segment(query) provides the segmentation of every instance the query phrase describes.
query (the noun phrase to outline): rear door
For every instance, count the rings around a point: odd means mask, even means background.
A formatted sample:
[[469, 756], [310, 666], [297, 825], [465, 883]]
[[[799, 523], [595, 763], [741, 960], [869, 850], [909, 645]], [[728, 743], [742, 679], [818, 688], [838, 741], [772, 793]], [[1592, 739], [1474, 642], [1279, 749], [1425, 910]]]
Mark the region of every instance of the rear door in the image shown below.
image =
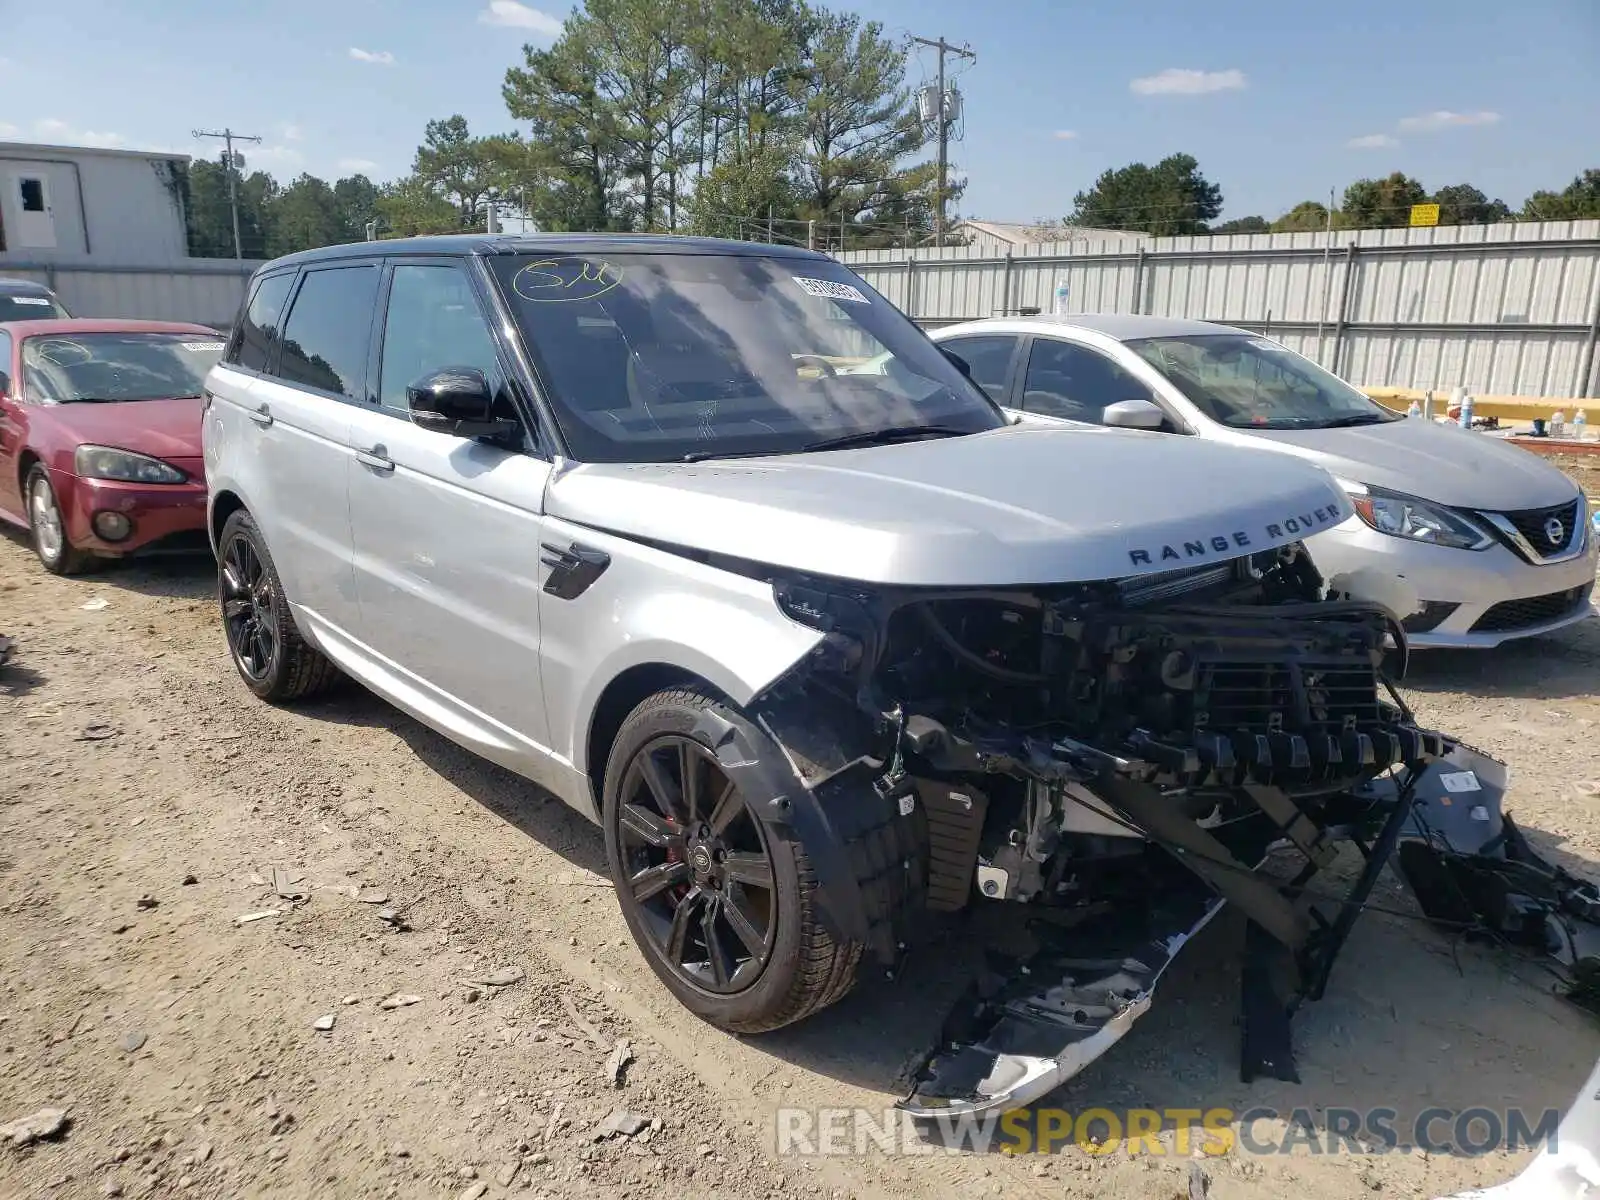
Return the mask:
[[246, 325], [272, 320], [274, 297], [293, 291], [281, 321], [253, 336], [247, 327], [239, 352], [252, 374], [236, 398], [239, 451], [231, 456], [246, 502], [263, 533], [286, 592], [303, 629], [320, 642], [347, 634], [356, 618], [347, 490], [350, 459], [349, 412], [366, 387], [366, 366], [380, 272], [379, 263], [338, 262], [305, 268], [285, 286], [276, 276], [263, 281], [260, 293], [273, 283], [273, 294], [253, 299]]
[[14, 362], [14, 337], [7, 331], [0, 327], [0, 374], [8, 378], [0, 383], [0, 511], [21, 520], [23, 513], [20, 492], [18, 455], [26, 432], [26, 421], [22, 406], [20, 373]]
[[522, 420], [512, 394], [512, 373], [500, 354], [470, 261], [406, 257], [390, 264], [374, 370], [373, 402], [351, 410], [351, 443], [355, 453], [349, 488], [356, 585], [360, 600], [362, 641], [377, 658], [372, 686], [485, 756], [537, 779], [547, 767], [548, 732], [541, 685], [539, 634], [543, 492], [552, 467], [525, 432], [521, 447], [505, 447], [424, 429], [411, 422], [406, 387], [433, 370], [456, 365], [481, 369], [499, 398], [500, 416]]

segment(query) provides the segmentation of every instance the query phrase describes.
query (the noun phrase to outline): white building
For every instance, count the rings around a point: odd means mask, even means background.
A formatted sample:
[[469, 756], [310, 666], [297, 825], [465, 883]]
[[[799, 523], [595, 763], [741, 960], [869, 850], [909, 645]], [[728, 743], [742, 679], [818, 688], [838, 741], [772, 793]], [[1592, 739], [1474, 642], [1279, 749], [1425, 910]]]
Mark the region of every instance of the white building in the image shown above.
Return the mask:
[[1037, 244], [1084, 240], [1098, 242], [1125, 243], [1130, 249], [1151, 238], [1144, 233], [1051, 223], [1025, 224], [962, 219], [951, 227], [951, 233], [958, 236], [977, 252], [998, 255], [1023, 252], [1025, 247]]
[[181, 181], [189, 161], [188, 156], [135, 151], [0, 142], [0, 265], [76, 263], [150, 266], [187, 259], [187, 236]]

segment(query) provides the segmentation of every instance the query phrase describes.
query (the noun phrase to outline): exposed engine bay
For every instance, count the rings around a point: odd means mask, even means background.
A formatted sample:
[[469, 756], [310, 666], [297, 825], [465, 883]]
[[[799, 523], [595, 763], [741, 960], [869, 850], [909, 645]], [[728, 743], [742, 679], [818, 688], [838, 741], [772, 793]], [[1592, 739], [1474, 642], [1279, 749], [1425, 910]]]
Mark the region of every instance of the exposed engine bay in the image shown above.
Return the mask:
[[[1300, 544], [1218, 564], [1113, 582], [968, 592], [897, 590], [809, 578], [773, 581], [784, 612], [825, 634], [808, 660], [752, 706], [818, 803], [807, 845], [834, 838], [865, 791], [915, 824], [924, 860], [902, 864], [912, 886], [823, 897], [891, 971], [935, 919], [992, 899], [1029, 905], [1032, 947], [1020, 956], [997, 956], [951, 1015], [902, 1106], [917, 1115], [1016, 1107], [1045, 1094], [1107, 1051], [1149, 1006], [1155, 983], [1180, 949], [1229, 901], [1248, 917], [1242, 973], [1242, 1075], [1296, 1079], [1289, 1020], [1301, 1002], [1321, 996], [1337, 956], [1387, 862], [1404, 839], [1416, 862], [1483, 848], [1453, 844], [1416, 809], [1419, 791], [1434, 797], [1441, 771], [1472, 776], [1475, 764], [1499, 766], [1418, 725], [1385, 676], [1385, 663], [1406, 658], [1398, 617], [1379, 603], [1330, 593]], [[1343, 842], [1362, 855], [1353, 879], [1324, 883]], [[1527, 880], [1492, 868], [1500, 900]], [[820, 856], [823, 890], [848, 868]], [[1583, 961], [1593, 951], [1568, 945], [1568, 961]]]

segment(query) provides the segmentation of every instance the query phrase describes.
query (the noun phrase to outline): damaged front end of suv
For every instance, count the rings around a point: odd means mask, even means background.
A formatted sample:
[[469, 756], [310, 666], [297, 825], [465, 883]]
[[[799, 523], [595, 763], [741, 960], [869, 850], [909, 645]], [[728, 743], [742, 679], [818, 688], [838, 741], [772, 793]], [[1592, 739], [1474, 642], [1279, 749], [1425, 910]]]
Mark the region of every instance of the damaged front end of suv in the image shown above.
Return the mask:
[[[1024, 902], [1035, 916], [1032, 948], [987, 972], [953, 1013], [903, 1105], [914, 1114], [1011, 1108], [1043, 1095], [1107, 1051], [1148, 1007], [1157, 980], [1185, 943], [1229, 901], [1249, 917], [1243, 984], [1243, 1074], [1294, 1078], [1288, 1019], [1300, 1001], [1320, 996], [1336, 956], [1409, 819], [1412, 787], [1371, 788], [1378, 778], [1412, 780], [1454, 748], [1444, 736], [1420, 728], [1382, 673], [1386, 655], [1405, 640], [1392, 613], [1378, 604], [1330, 595], [1300, 542], [1207, 565], [1104, 582], [991, 590], [894, 589], [795, 576], [775, 581], [780, 608], [824, 635], [808, 659], [750, 706], [817, 801], [812, 828], [798, 831], [808, 845], [831, 841], [829, 827], [867, 791], [915, 824], [923, 860], [899, 863], [909, 882], [862, 898], [852, 931], [889, 964], [918, 942], [930, 915], [988, 901]], [[1366, 867], [1338, 889], [1310, 886], [1346, 839], [1360, 848]], [[1297, 866], [1286, 873], [1262, 869], [1271, 850], [1288, 850]], [[846, 864], [822, 878], [853, 878]]]

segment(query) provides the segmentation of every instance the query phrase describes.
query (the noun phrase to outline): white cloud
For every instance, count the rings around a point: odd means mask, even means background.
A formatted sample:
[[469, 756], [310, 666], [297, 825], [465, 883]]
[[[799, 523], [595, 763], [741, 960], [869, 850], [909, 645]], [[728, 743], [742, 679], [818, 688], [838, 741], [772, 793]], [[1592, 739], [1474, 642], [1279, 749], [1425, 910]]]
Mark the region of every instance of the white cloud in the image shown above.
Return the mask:
[[370, 51], [352, 46], [348, 52], [350, 58], [357, 61], [371, 64], [386, 65], [392, 65], [396, 62], [394, 55], [390, 52], [385, 50], [377, 51]]
[[478, 15], [478, 22], [488, 25], [525, 29], [553, 39], [561, 34], [563, 24], [561, 19], [513, 0], [489, 0], [488, 4]]
[[115, 148], [124, 144], [125, 140], [121, 134], [88, 130], [78, 130], [65, 121], [53, 118], [45, 118], [34, 123], [34, 134], [57, 144], [81, 146], [95, 148]]
[[303, 139], [303, 129], [299, 126], [295, 124], [286, 124], [282, 126], [281, 135], [285, 141], [299, 141]]
[[1381, 133], [1352, 137], [1347, 143], [1348, 147], [1358, 149], [1385, 149], [1398, 147], [1400, 143], [1397, 139], [1390, 135]]
[[1398, 129], [1404, 132], [1433, 132], [1455, 127], [1491, 125], [1500, 121], [1500, 114], [1488, 110], [1470, 113], [1461, 113], [1445, 110], [1438, 110], [1432, 112], [1404, 118], [1398, 122]]
[[[247, 173], [255, 168], [275, 165], [280, 168], [294, 168], [303, 166], [305, 160], [303, 154], [297, 149], [291, 146], [280, 144], [265, 144], [253, 146], [246, 144], [237, 153], [243, 154], [247, 164], [245, 169]], [[212, 156], [215, 157], [215, 151], [211, 151]]]
[[10, 138], [17, 135], [21, 132], [18, 127], [12, 124], [5, 122], [0, 122], [0, 137]]
[[1052, 135], [1055, 140], [1063, 140], [1061, 141], [1075, 140], [1080, 135], [1074, 130], [1056, 130]]
[[1197, 95], [1246, 88], [1247, 82], [1244, 73], [1237, 69], [1210, 72], [1191, 69], [1169, 68], [1154, 75], [1133, 79], [1129, 87], [1134, 93], [1144, 95]]
[[344, 158], [339, 160], [337, 165], [341, 171], [353, 173], [366, 173], [375, 170], [378, 165], [375, 161], [362, 158]]

